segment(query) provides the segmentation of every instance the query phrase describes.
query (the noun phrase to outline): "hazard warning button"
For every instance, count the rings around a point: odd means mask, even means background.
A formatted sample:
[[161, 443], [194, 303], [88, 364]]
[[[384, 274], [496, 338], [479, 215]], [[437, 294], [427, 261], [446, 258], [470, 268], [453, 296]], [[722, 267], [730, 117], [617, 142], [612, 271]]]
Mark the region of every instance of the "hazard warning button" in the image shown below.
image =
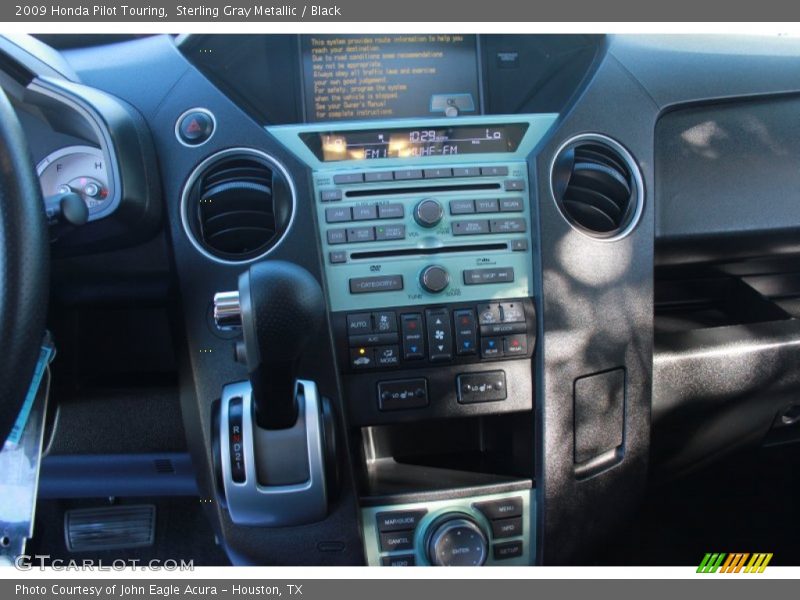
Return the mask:
[[182, 114], [176, 124], [176, 134], [179, 140], [184, 144], [190, 146], [197, 146], [201, 145], [210, 139], [215, 129], [215, 120], [212, 114], [208, 111], [204, 109], [192, 109]]

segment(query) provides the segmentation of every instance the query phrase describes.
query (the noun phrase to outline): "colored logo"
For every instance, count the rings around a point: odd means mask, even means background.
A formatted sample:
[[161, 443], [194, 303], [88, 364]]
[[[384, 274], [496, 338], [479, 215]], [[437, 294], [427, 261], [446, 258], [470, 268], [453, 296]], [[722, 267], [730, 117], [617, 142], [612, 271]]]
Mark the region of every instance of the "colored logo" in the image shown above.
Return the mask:
[[697, 569], [697, 573], [763, 573], [766, 568], [773, 557], [773, 553], [706, 553]]

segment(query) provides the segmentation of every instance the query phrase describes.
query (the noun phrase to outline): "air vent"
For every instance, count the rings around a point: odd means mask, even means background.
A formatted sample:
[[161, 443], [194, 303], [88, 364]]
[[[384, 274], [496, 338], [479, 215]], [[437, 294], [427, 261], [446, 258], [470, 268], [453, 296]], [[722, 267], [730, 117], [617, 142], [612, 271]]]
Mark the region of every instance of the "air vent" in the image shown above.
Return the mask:
[[278, 243], [288, 227], [293, 210], [293, 191], [285, 170], [267, 155], [253, 149], [236, 149], [221, 152], [204, 161], [191, 176], [184, 192], [182, 212], [187, 233], [195, 246], [204, 254], [215, 259], [228, 262], [245, 262], [262, 256]]
[[551, 179], [553, 194], [564, 217], [576, 229], [595, 238], [609, 240], [619, 239], [631, 231], [641, 215], [643, 198], [641, 177], [632, 157], [621, 145], [607, 137], [594, 134], [586, 134], [572, 139], [560, 149], [553, 164]]

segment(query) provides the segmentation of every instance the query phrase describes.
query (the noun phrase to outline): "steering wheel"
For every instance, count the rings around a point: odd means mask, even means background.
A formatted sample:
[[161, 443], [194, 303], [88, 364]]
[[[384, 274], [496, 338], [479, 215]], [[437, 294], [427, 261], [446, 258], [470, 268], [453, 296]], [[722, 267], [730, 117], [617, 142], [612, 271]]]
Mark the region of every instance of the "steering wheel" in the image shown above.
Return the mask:
[[19, 412], [32, 379], [45, 329], [49, 278], [49, 245], [47, 227], [39, 183], [24, 133], [17, 117], [5, 93], [0, 89], [0, 448], [9, 434]]

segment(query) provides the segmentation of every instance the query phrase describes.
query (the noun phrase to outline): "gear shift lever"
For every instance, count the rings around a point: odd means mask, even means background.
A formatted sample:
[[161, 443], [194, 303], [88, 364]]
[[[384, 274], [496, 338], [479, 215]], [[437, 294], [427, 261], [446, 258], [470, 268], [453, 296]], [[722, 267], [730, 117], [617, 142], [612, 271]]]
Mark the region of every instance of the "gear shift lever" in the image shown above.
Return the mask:
[[329, 500], [336, 488], [335, 429], [330, 401], [320, 396], [315, 381], [296, 378], [299, 358], [318, 332], [324, 318], [325, 304], [320, 284], [305, 269], [287, 262], [267, 261], [252, 266], [239, 277], [238, 291], [216, 294], [214, 298], [214, 319], [220, 329], [242, 329], [243, 341], [237, 343], [237, 359], [247, 364], [249, 380], [223, 385], [214, 427], [218, 442], [215, 446], [216, 475], [221, 483], [227, 509], [233, 523], [252, 526], [288, 526], [316, 522], [326, 516]]
[[297, 419], [298, 409], [295, 396], [296, 366], [301, 354], [320, 329], [325, 309], [324, 297], [320, 285], [307, 270], [291, 263], [280, 261], [267, 261], [253, 265], [239, 277], [238, 302], [236, 292], [217, 294], [214, 299], [214, 315], [219, 327], [242, 327], [246, 360], [252, 391], [256, 424], [265, 429], [285, 429], [293, 426]]

